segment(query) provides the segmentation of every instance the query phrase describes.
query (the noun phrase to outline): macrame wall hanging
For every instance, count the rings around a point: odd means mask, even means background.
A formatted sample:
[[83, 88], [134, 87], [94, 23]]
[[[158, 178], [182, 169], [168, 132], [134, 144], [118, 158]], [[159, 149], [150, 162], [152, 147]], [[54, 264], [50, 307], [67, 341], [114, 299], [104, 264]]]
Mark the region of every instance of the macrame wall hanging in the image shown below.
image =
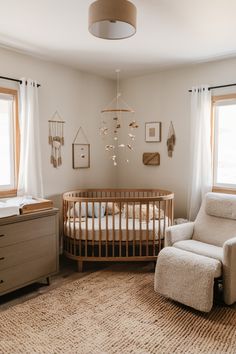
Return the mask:
[[90, 145], [86, 135], [82, 127], [80, 127], [77, 132], [72, 144], [72, 165], [73, 169], [88, 168], [90, 167]]
[[64, 144], [64, 123], [65, 123], [57, 111], [56, 111], [48, 122], [49, 124], [49, 137], [48, 141], [51, 146], [51, 151], [50, 162], [53, 166], [55, 168], [59, 167], [62, 163], [61, 150], [61, 146], [65, 145]]
[[167, 143], [168, 156], [171, 157], [172, 157], [174, 149], [174, 147], [176, 143], [176, 137], [174, 127], [172, 121], [171, 121], [168, 134]]

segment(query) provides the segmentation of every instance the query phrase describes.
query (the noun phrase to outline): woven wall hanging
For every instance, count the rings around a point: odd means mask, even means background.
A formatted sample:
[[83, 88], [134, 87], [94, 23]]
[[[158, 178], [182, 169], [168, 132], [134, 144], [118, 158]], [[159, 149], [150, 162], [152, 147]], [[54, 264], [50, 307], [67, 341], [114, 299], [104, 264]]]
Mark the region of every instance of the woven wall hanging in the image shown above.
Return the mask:
[[168, 156], [171, 157], [172, 157], [174, 149], [174, 147], [176, 143], [176, 137], [174, 127], [172, 121], [171, 121], [168, 134], [167, 143]]
[[53, 166], [55, 168], [59, 167], [62, 163], [61, 150], [61, 146], [65, 145], [64, 144], [64, 124], [65, 122], [61, 117], [57, 111], [56, 111], [48, 122], [49, 124], [49, 136], [48, 141], [51, 146], [51, 151], [50, 162]]

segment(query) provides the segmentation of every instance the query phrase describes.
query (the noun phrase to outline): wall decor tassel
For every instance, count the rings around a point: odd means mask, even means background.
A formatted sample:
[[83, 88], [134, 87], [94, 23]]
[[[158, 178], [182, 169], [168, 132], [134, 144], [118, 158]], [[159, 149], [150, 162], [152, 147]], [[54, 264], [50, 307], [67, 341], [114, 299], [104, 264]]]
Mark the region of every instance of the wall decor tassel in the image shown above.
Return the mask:
[[64, 144], [64, 125], [65, 121], [63, 121], [61, 117], [57, 111], [56, 111], [48, 122], [49, 122], [49, 134], [48, 141], [51, 146], [51, 151], [50, 162], [53, 166], [55, 168], [59, 167], [61, 164], [62, 166], [61, 148]]
[[168, 156], [171, 157], [172, 157], [174, 149], [174, 147], [176, 143], [176, 137], [174, 127], [172, 121], [171, 121], [168, 134], [167, 143]]

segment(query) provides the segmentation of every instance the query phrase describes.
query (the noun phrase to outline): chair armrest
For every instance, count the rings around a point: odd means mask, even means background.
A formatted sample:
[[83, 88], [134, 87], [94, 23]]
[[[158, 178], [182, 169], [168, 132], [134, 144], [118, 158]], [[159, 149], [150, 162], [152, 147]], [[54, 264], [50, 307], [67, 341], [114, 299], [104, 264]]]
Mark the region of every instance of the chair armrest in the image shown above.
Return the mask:
[[169, 227], [166, 229], [165, 240], [165, 247], [170, 246], [172, 246], [175, 242], [183, 240], [187, 240], [192, 238], [194, 227], [194, 222], [187, 222], [189, 223], [185, 223], [177, 225], [176, 225]]
[[226, 241], [223, 245], [223, 279], [224, 295], [224, 299], [225, 303], [229, 305], [233, 304], [236, 300], [236, 237], [235, 237]]

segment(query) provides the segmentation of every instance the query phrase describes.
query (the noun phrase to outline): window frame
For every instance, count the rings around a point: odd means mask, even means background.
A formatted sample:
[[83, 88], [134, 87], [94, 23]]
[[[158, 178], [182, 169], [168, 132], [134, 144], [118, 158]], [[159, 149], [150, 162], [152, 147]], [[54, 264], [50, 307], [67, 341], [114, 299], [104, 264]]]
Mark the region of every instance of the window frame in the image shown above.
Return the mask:
[[17, 191], [18, 177], [19, 171], [20, 149], [20, 131], [19, 127], [18, 96], [18, 92], [17, 90], [8, 88], [0, 87], [0, 94], [7, 94], [12, 96], [13, 98], [13, 128], [14, 152], [13, 157], [14, 155], [14, 188], [12, 189], [6, 190], [1, 190], [0, 188], [0, 198], [5, 197], [10, 197], [15, 196], [17, 195]]
[[220, 102], [221, 101], [236, 101], [236, 93], [232, 93], [230, 94], [226, 94], [222, 95], [212, 96], [212, 102], [211, 123], [211, 142], [212, 164], [213, 184], [212, 191], [215, 192], [219, 193], [236, 194], [236, 186], [234, 187], [227, 187], [226, 185], [222, 184], [222, 186], [215, 184], [216, 161], [215, 154], [215, 119], [216, 117], [215, 112], [216, 104]]

